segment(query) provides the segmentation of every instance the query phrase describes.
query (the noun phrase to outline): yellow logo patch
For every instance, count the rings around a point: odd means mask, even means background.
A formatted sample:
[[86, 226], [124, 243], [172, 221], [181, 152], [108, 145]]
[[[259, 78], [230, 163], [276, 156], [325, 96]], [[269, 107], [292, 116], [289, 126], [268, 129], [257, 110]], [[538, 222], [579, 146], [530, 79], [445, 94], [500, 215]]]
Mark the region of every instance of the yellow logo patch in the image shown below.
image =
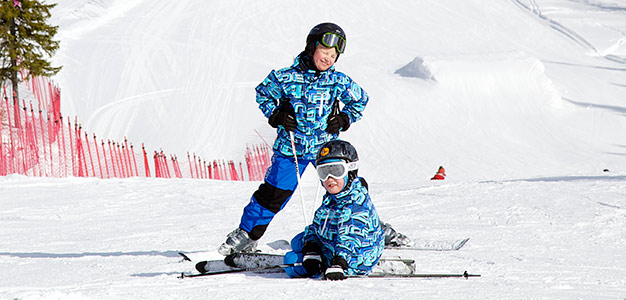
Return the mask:
[[328, 147], [324, 147], [326, 148], [321, 149], [320, 154], [322, 157], [328, 155], [330, 150]]

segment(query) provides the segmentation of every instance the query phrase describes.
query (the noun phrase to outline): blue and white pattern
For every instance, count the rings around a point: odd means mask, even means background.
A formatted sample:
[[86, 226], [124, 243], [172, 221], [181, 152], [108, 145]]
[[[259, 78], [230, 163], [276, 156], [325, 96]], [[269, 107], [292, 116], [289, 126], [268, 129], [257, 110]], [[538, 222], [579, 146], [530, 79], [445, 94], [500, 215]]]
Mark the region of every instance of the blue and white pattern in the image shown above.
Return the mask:
[[[298, 125], [294, 133], [297, 155], [306, 159], [314, 160], [321, 145], [330, 140], [336, 139], [338, 135], [328, 134], [325, 130], [327, 126], [327, 119], [332, 110], [334, 101], [337, 100], [344, 104], [342, 111], [348, 115], [351, 123], [361, 119], [363, 111], [369, 99], [367, 93], [349, 77], [343, 73], [335, 70], [334, 66], [323, 72], [307, 70], [301, 64], [299, 55], [292, 66], [278, 70], [273, 70], [256, 89], [257, 94], [256, 101], [264, 115], [269, 118], [274, 111], [280, 104], [281, 99], [288, 99], [293, 107]], [[277, 136], [273, 149], [286, 156], [293, 156], [293, 152], [289, 133], [280, 125], [277, 130]]]
[[366, 189], [361, 183], [360, 179], [356, 178], [350, 183], [350, 187], [335, 195], [326, 193], [321, 206], [316, 211], [312, 224], [307, 227], [304, 232], [303, 243], [310, 242], [316, 242], [321, 246], [323, 259], [327, 266], [333, 257], [339, 256], [345, 259], [348, 264], [347, 275], [359, 275], [368, 274], [377, 263], [383, 252], [384, 246], [384, 233], [381, 227], [379, 217]]

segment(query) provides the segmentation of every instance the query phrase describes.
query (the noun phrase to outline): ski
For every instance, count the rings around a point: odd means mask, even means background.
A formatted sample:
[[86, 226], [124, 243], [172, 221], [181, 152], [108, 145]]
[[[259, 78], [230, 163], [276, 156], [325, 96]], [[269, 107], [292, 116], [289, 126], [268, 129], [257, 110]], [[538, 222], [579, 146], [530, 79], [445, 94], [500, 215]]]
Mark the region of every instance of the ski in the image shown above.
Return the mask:
[[[200, 261], [196, 265], [199, 274], [187, 274], [183, 273], [178, 278], [215, 275], [250, 271], [253, 272], [271, 272], [294, 266], [283, 264], [283, 254], [256, 252], [251, 253], [238, 253], [228, 256], [222, 260], [208, 260]], [[397, 257], [384, 257], [379, 260], [379, 264], [375, 266], [371, 273], [368, 277], [420, 277], [424, 278], [433, 277], [478, 277], [479, 275], [465, 273], [461, 274], [414, 274], [414, 260], [410, 259], [404, 259]], [[412, 240], [410, 244], [399, 246], [387, 246], [385, 250], [407, 250], [430, 251], [455, 251], [460, 249], [468, 242], [469, 238], [455, 240], [434, 240], [418, 239]], [[287, 246], [283, 245], [288, 242], [280, 240], [267, 245], [272, 249], [278, 249], [285, 250]], [[193, 261], [185, 252], [177, 252], [186, 261]]]
[[[253, 252], [255, 253], [237, 253], [229, 255], [223, 259], [213, 260], [207, 260], [198, 262], [194, 267], [201, 273], [232, 272], [269, 268], [274, 267], [278, 268], [283, 265], [284, 255], [280, 254], [276, 254]], [[185, 257], [183, 253], [181, 256]]]
[[[372, 273], [368, 275], [356, 275], [346, 276], [349, 278], [463, 278], [468, 279], [471, 277], [481, 277], [481, 274], [471, 274], [466, 271], [462, 273], [441, 273], [437, 274], [433, 273], [412, 273], [408, 274], [392, 273]], [[298, 266], [302, 264], [298, 263], [296, 264], [284, 264], [254, 269], [233, 269], [213, 272], [189, 274], [183, 272], [178, 278], [198, 277], [207, 276], [246, 272], [259, 272], [275, 270], [282, 270], [282, 268]]]
[[[259, 245], [256, 251], [250, 253], [283, 253], [292, 250], [289, 241], [285, 240], [276, 240], [265, 244]], [[180, 251], [176, 252], [182, 257], [183, 261], [202, 261], [207, 260], [207, 257], [211, 257], [216, 255], [217, 253], [214, 251], [199, 250], [201, 251]]]
[[[254, 269], [283, 264], [284, 258], [284, 254], [262, 253], [235, 253], [225, 257], [223, 261], [227, 266], [235, 268]], [[211, 269], [206, 269], [207, 265], [204, 270], [209, 271]], [[198, 270], [202, 272], [202, 268]]]
[[[196, 267], [198, 274], [187, 274], [183, 273], [178, 278], [215, 275], [250, 271], [251, 272], [264, 272], [283, 269], [282, 268], [297, 266], [301, 264], [283, 264], [284, 256], [280, 254], [258, 253], [236, 253], [226, 257], [224, 260], [214, 260], [197, 262]], [[405, 259], [397, 257], [382, 257], [372, 271], [373, 273], [382, 274], [390, 273], [391, 274], [403, 275], [412, 274], [414, 271], [414, 259]], [[184, 252], [180, 255], [185, 257]]]
[[[368, 275], [358, 275], [346, 276], [349, 278], [463, 278], [468, 279], [471, 277], [481, 277], [481, 274], [471, 274], [466, 271], [462, 273], [450, 273], [434, 274], [426, 273], [422, 274], [418, 273], [406, 274], [384, 273], [372, 273]], [[287, 267], [292, 267], [300, 264], [286, 264], [284, 265], [278, 265], [260, 269], [246, 270], [248, 269], [236, 269], [217, 272], [188, 274], [184, 273], [177, 277], [181, 279], [189, 277], [198, 277], [233, 273], [237, 273], [249, 271], [259, 272], [264, 270], [281, 269]]]
[[386, 246], [385, 249], [388, 250], [408, 250], [431, 251], [455, 251], [460, 249], [468, 242], [469, 238], [454, 240], [430, 240], [420, 239], [412, 240], [410, 244], [406, 245], [396, 246]]
[[[385, 250], [404, 250], [427, 251], [456, 251], [462, 248], [469, 241], [469, 237], [464, 239], [452, 240], [440, 240], [418, 239], [413, 239], [408, 245], [392, 246], [386, 246]], [[271, 251], [275, 250], [284, 251], [290, 250], [289, 242], [285, 240], [279, 240], [266, 244], [264, 247]], [[186, 261], [194, 261], [183, 251], [177, 253]], [[269, 254], [262, 250], [262, 252], [254, 252], [253, 254], [261, 253], [264, 254]], [[272, 254], [276, 256], [280, 254]]]
[[[216, 275], [227, 274], [231, 273], [252, 272], [270, 272], [275, 270], [280, 271], [284, 268], [297, 266], [302, 264], [285, 264], [273, 265], [256, 268], [251, 269], [239, 268], [233, 268], [225, 269], [217, 271], [194, 273], [191, 274], [182, 272], [180, 276], [177, 277], [181, 279], [189, 277], [196, 277]], [[197, 264], [201, 264], [205, 262], [201, 262]]]
[[[220, 260], [201, 262], [196, 265], [196, 269], [200, 272], [210, 272], [226, 270], [235, 268], [242, 269], [255, 269], [278, 265], [282, 265], [284, 260], [284, 255], [279, 254], [257, 253], [238, 253], [227, 256], [224, 260]], [[382, 257], [374, 268], [372, 272], [391, 272], [408, 274], [414, 271], [414, 259], [405, 259], [398, 257]]]

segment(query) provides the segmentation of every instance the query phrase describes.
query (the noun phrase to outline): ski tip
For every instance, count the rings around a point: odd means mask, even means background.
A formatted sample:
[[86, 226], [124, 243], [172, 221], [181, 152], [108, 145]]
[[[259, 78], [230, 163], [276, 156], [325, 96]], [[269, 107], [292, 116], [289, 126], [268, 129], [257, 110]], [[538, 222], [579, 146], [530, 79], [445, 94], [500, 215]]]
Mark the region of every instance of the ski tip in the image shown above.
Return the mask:
[[457, 250], [458, 250], [464, 246], [469, 240], [471, 238], [466, 238], [462, 240], [461, 240], [459, 244], [454, 248]]
[[203, 273], [207, 272], [206, 267], [206, 265], [209, 263], [206, 261], [200, 261], [202, 262], [198, 262], [195, 266], [196, 270], [197, 270], [201, 273]]
[[191, 260], [186, 254], [182, 252], [178, 252], [179, 255], [182, 256], [183, 260], [186, 261], [191, 261]]

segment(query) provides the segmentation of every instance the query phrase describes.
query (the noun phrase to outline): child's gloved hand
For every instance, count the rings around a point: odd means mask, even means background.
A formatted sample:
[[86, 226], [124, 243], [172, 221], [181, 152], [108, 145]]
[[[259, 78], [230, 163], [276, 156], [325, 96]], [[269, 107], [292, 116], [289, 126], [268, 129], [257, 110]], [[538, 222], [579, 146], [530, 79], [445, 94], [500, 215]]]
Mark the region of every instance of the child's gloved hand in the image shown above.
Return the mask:
[[349, 117], [346, 113], [342, 112], [337, 113], [339, 114], [332, 114], [332, 115], [328, 117], [327, 124], [326, 132], [330, 133], [331, 134], [335, 134], [339, 132], [340, 130], [342, 131], [346, 131], [350, 126], [350, 121]]
[[295, 116], [295, 112], [292, 106], [287, 102], [286, 102], [273, 112], [271, 116], [269, 117], [268, 122], [272, 127], [276, 128], [281, 125], [288, 131], [294, 131], [297, 126], [297, 121]]
[[344, 271], [341, 267], [337, 265], [333, 265], [326, 270], [325, 274], [325, 278], [332, 281], [345, 280], [346, 278]]
[[308, 276], [313, 276], [320, 273], [321, 271], [321, 255], [316, 253], [305, 253], [303, 258], [303, 262], [302, 264], [306, 271]]
[[345, 274], [345, 270], [347, 269], [347, 262], [342, 258], [338, 256], [335, 256], [331, 261], [331, 266], [327, 268], [326, 272], [325, 273], [325, 279], [333, 281], [341, 280], [345, 280], [347, 278]]
[[306, 271], [308, 276], [310, 277], [320, 273], [322, 268], [321, 255], [321, 250], [319, 246], [315, 243], [309, 243], [304, 244], [303, 251], [303, 262], [302, 264]]

